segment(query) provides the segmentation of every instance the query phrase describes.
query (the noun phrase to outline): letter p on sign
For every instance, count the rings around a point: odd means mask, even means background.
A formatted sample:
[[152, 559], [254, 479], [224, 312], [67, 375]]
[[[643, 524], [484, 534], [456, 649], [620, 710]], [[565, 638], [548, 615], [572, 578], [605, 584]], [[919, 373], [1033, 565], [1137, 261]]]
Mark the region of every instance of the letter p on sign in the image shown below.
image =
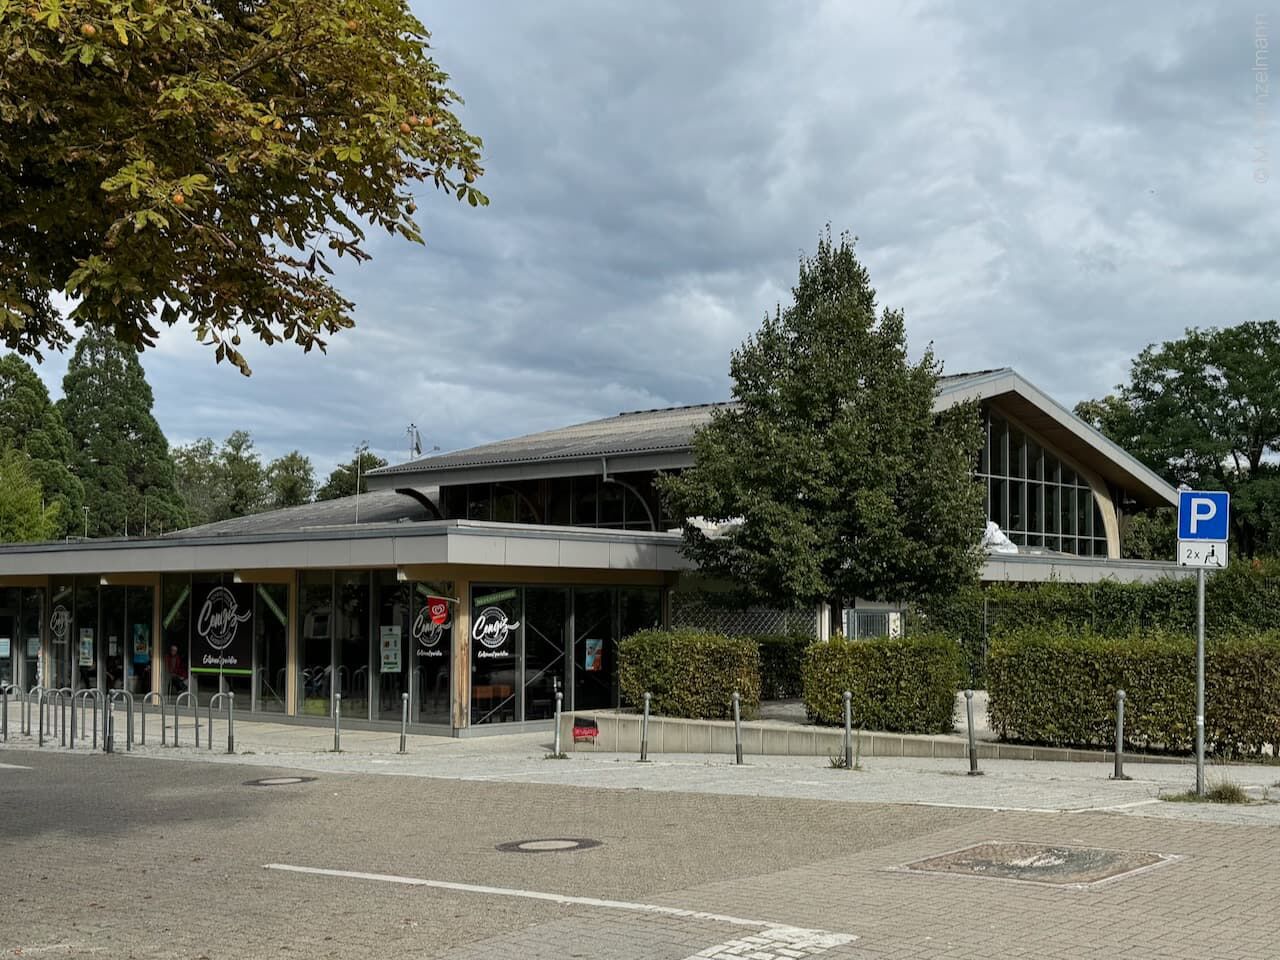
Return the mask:
[[1229, 522], [1229, 493], [1213, 491], [1185, 491], [1179, 491], [1178, 540], [1226, 541], [1228, 537]]

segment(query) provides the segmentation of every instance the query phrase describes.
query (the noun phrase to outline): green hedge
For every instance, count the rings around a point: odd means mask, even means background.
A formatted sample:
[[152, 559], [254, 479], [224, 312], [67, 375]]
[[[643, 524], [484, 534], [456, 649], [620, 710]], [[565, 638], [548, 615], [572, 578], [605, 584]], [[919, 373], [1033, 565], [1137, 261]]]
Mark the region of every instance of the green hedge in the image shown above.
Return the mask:
[[760, 661], [760, 674], [761, 698], [765, 700], [794, 699], [803, 696], [803, 668], [805, 652], [814, 641], [814, 636], [807, 634], [758, 635], [751, 638], [758, 644]]
[[859, 728], [898, 732], [931, 733], [951, 732], [954, 724], [955, 694], [964, 672], [963, 652], [953, 639], [935, 635], [915, 635], [907, 637], [853, 640], [837, 637], [826, 643], [815, 643], [807, 649], [803, 672], [804, 698], [809, 717], [818, 723], [832, 725], [843, 724], [843, 691], [851, 690], [853, 723]]
[[732, 717], [731, 696], [734, 689], [740, 693], [742, 717], [751, 718], [758, 714], [760, 695], [760, 657], [755, 639], [748, 637], [732, 637], [683, 629], [643, 631], [623, 640], [619, 649], [619, 675], [622, 697], [629, 705], [640, 707], [645, 691], [652, 693], [651, 710], [654, 714], [699, 719], [728, 719]]
[[[993, 729], [1006, 739], [1055, 745], [1108, 747], [1115, 742], [1115, 690], [1126, 690], [1126, 743], [1151, 750], [1189, 751], [1194, 745], [1195, 681], [1195, 641], [1185, 636], [1153, 632], [1114, 638], [1088, 634], [1069, 636], [1061, 631], [1029, 631], [994, 639], [988, 660], [989, 719]], [[1227, 635], [1209, 644], [1206, 654], [1206, 750], [1224, 756], [1259, 756], [1267, 744], [1280, 745], [1280, 633]]]
[[[926, 632], [937, 632], [952, 637], [966, 649], [969, 661], [969, 681], [978, 687], [984, 683], [987, 648], [996, 637], [1030, 631], [1117, 636], [1154, 632], [1189, 634], [1195, 629], [1195, 578], [1164, 578], [1150, 582], [1129, 584], [1107, 579], [1096, 584], [1044, 583], [997, 583], [965, 590], [920, 604], [914, 612], [913, 626]], [[1280, 628], [1280, 560], [1241, 560], [1209, 577], [1206, 592], [1206, 620], [1210, 634], [1236, 634]]]

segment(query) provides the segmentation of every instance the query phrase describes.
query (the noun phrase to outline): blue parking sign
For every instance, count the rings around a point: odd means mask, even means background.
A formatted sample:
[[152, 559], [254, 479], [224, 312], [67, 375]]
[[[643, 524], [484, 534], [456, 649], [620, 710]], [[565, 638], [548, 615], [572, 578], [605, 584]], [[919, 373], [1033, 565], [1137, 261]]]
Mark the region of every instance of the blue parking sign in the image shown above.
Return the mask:
[[1178, 540], [1227, 541], [1229, 525], [1229, 493], [1222, 491], [1200, 491], [1180, 490], [1178, 508]]

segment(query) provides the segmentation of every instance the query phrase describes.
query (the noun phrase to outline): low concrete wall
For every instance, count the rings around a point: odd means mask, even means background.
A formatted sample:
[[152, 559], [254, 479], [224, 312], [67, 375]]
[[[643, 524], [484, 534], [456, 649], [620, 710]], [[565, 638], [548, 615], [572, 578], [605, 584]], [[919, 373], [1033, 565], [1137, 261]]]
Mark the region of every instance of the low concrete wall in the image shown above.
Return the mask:
[[[580, 711], [561, 715], [561, 733], [564, 751], [640, 754], [641, 718], [638, 714], [609, 711]], [[843, 756], [843, 730], [774, 721], [743, 721], [742, 726], [743, 753], [747, 755]], [[733, 722], [650, 717], [648, 733], [649, 754], [735, 754]], [[967, 758], [967, 739], [961, 735], [917, 735], [862, 731], [858, 734], [861, 757]], [[1112, 752], [1021, 745], [979, 741], [977, 747], [979, 759], [1113, 762]], [[574, 718], [592, 719], [600, 731], [594, 741], [573, 742]], [[1176, 757], [1159, 757], [1125, 753], [1135, 761], [1180, 763], [1185, 761]]]

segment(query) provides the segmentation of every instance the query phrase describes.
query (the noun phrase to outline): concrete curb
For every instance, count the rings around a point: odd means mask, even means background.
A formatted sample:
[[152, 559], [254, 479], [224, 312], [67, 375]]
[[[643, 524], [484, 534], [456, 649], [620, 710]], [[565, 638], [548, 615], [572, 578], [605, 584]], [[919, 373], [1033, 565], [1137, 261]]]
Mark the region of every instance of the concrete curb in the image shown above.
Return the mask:
[[[609, 711], [575, 711], [561, 716], [561, 739], [565, 752], [640, 753], [641, 718], [638, 714]], [[742, 726], [743, 753], [747, 755], [808, 756], [843, 756], [843, 730], [775, 721], [743, 721]], [[735, 754], [734, 729], [732, 721], [712, 721], [650, 716], [648, 732], [648, 753]], [[944, 759], [967, 759], [967, 740], [961, 735], [920, 735], [862, 731], [857, 734], [861, 757], [910, 757]], [[980, 759], [1086, 762], [1113, 762], [1114, 752], [979, 741], [976, 748]], [[592, 719], [599, 731], [594, 740], [573, 740], [574, 721]], [[1180, 757], [1126, 753], [1125, 758], [1137, 762], [1178, 764], [1191, 762]]]

